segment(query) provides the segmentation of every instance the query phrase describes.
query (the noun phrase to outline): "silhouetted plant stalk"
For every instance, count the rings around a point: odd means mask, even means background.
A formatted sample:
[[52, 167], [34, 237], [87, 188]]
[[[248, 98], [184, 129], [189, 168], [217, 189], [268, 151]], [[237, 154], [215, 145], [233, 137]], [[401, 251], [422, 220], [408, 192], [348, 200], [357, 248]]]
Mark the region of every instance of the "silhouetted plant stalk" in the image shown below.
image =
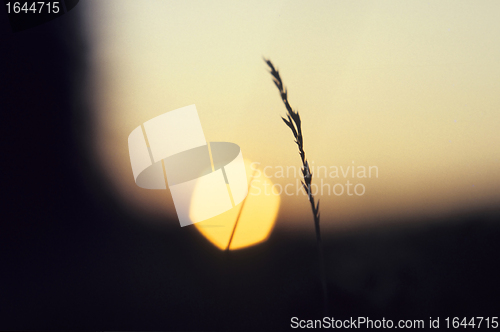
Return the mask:
[[324, 305], [325, 313], [328, 313], [328, 301], [327, 282], [320, 231], [320, 224], [319, 201], [315, 204], [314, 196], [311, 191], [312, 175], [305, 153], [303, 143], [303, 136], [301, 126], [301, 120], [298, 111], [293, 110], [289, 103], [287, 95], [287, 90], [283, 83], [278, 70], [274, 66], [270, 60], [264, 59], [270, 69], [270, 72], [273, 77], [273, 80], [279, 91], [284, 104], [287, 110], [287, 118], [281, 117], [285, 123], [291, 130], [295, 138], [295, 143], [297, 144], [303, 167], [302, 166], [303, 180], [301, 180], [303, 187], [307, 193], [313, 214], [317, 241], [317, 245], [321, 280], [323, 292]]

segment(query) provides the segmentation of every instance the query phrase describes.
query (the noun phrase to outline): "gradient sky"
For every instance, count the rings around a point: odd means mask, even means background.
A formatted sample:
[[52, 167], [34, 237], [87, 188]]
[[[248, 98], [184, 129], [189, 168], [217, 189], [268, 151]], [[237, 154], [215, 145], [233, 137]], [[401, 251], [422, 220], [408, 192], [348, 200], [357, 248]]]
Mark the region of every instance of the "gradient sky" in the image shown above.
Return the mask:
[[[174, 207], [169, 194], [142, 190], [135, 185], [131, 171], [127, 143], [128, 134], [140, 124], [162, 113], [192, 104], [196, 104], [207, 141], [232, 141], [240, 146], [244, 157], [265, 166], [301, 166], [291, 132], [280, 118], [286, 111], [261, 57], [270, 58], [279, 69], [289, 92], [290, 103], [301, 113], [307, 157], [316, 166], [378, 166], [379, 177], [370, 179], [322, 179], [329, 184], [362, 183], [366, 189], [364, 196], [322, 195], [321, 212], [323, 229], [346, 227], [411, 215], [432, 215], [498, 204], [500, 184], [500, 30], [499, 1], [236, 1], [88, 0], [79, 5], [85, 12], [91, 59], [90, 95], [95, 110], [94, 145], [97, 160], [121, 199], [136, 213], [156, 214], [175, 217]], [[277, 226], [293, 229], [313, 228], [310, 207], [304, 196], [282, 196]], [[297, 182], [295, 178], [271, 179], [281, 185]]]

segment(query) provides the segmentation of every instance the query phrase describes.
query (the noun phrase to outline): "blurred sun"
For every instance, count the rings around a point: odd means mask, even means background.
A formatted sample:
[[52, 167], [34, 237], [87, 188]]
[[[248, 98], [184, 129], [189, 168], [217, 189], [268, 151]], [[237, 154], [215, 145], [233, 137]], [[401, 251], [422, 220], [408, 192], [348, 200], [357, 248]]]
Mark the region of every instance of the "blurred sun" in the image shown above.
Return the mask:
[[255, 168], [250, 168], [251, 162], [245, 159], [245, 167], [248, 181], [249, 189], [247, 197], [240, 203], [231, 209], [221, 214], [209, 219], [194, 224], [198, 231], [217, 247], [222, 250], [232, 250], [244, 248], [265, 241], [269, 236], [274, 226], [280, 204], [280, 198], [279, 194], [275, 189], [272, 182], [261, 172], [255, 171]]

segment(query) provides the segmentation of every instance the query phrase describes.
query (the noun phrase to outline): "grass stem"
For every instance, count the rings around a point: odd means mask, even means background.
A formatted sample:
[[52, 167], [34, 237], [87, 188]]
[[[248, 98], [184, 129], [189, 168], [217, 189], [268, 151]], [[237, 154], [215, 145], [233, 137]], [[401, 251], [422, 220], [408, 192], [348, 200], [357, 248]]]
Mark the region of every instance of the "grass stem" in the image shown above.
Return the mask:
[[287, 110], [287, 118], [281, 117], [285, 123], [291, 130], [294, 136], [296, 145], [297, 144], [303, 167], [302, 166], [303, 179], [302, 183], [303, 187], [307, 193], [313, 215], [316, 234], [320, 273], [323, 295], [325, 315], [328, 315], [328, 296], [326, 272], [321, 238], [320, 227], [319, 198], [316, 204], [315, 201], [314, 196], [311, 191], [312, 175], [305, 153], [303, 142], [303, 136], [301, 126], [301, 120], [298, 111], [294, 111], [289, 103], [288, 98], [287, 90], [283, 83], [278, 70], [277, 70], [269, 59], [263, 59], [270, 68], [270, 72], [273, 77], [273, 81], [278, 89], [283, 102]]

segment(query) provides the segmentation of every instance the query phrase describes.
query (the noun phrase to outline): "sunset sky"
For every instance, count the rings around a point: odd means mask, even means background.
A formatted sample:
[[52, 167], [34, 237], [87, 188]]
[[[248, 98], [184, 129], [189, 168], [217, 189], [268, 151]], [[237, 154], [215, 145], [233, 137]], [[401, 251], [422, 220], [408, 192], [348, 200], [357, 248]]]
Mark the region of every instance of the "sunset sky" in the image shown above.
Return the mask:
[[[364, 195], [319, 195], [323, 229], [347, 228], [406, 216], [443, 214], [496, 205], [500, 200], [500, 30], [498, 18], [500, 1], [379, 1], [180, 1], [88, 0], [79, 5], [85, 13], [90, 59], [89, 95], [94, 111], [93, 145], [97, 162], [120, 198], [133, 213], [175, 218], [174, 206], [168, 191], [143, 190], [134, 184], [126, 140], [133, 129], [156, 115], [195, 103], [207, 141], [225, 141], [239, 144], [245, 158], [274, 173], [278, 166], [301, 166], [291, 132], [280, 119], [286, 112], [262, 57], [269, 58], [277, 66], [288, 89], [290, 104], [301, 113], [307, 158], [316, 166], [339, 167], [377, 166], [378, 178], [330, 177], [314, 178], [313, 182], [330, 184], [361, 183], [365, 188]], [[305, 195], [282, 195], [276, 226], [293, 230], [312, 229], [312, 215]], [[274, 178], [270, 181], [284, 187], [300, 178]]]

